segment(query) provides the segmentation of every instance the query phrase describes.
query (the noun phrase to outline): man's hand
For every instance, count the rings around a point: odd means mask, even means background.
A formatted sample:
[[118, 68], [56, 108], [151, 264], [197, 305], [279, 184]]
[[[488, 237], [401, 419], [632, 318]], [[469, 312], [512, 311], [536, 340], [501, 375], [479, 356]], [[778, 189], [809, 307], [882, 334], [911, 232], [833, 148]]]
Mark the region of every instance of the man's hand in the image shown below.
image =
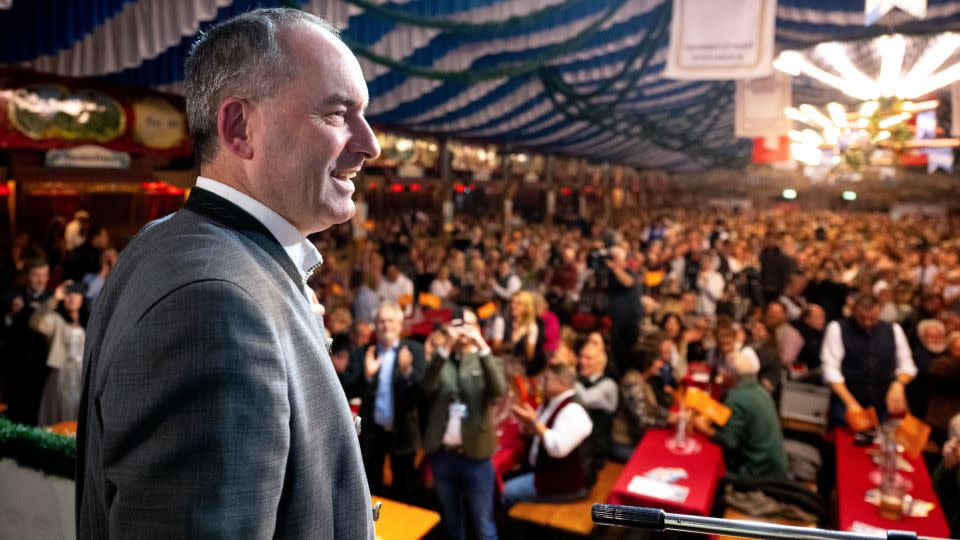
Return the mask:
[[531, 425], [535, 423], [537, 419], [536, 412], [526, 401], [512, 406], [513, 413], [522, 421], [529, 425]]
[[886, 402], [888, 413], [895, 415], [900, 415], [907, 411], [907, 405], [905, 396], [904, 385], [901, 381], [895, 380], [890, 386], [886, 395]]
[[942, 450], [943, 462], [943, 467], [948, 470], [953, 470], [960, 462], [960, 440], [951, 437], [944, 445]]
[[17, 295], [19, 296], [14, 297], [11, 303], [10, 312], [11, 315], [17, 315], [21, 311], [22, 311], [25, 306], [25, 302], [23, 296]]
[[463, 333], [464, 338], [466, 339], [480, 351], [489, 349], [489, 346], [476, 326], [468, 326]]
[[405, 344], [399, 351], [397, 357], [397, 365], [400, 372], [403, 377], [408, 377], [412, 371], [412, 366], [413, 356]]
[[846, 408], [848, 413], [856, 414], [862, 412], [863, 410], [862, 406], [854, 400], [846, 404]]
[[54, 291], [53, 298], [57, 303], [61, 302], [66, 299], [67, 291], [66, 293], [67, 288], [73, 284], [73, 280], [66, 280], [59, 285]]
[[367, 379], [372, 379], [379, 371], [382, 363], [376, 354], [376, 347], [372, 345], [369, 345], [366, 351], [364, 362], [364, 371]]
[[692, 418], [692, 423], [695, 429], [708, 436], [713, 436], [715, 430], [712, 425], [711, 421], [707, 417], [703, 415], [697, 414]]

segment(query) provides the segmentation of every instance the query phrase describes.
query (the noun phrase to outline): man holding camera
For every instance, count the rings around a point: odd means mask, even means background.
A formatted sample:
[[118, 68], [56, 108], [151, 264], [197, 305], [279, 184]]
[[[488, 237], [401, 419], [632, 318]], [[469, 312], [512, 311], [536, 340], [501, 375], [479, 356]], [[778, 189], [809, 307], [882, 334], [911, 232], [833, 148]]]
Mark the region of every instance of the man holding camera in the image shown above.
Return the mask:
[[429, 346], [434, 351], [424, 376], [423, 387], [428, 405], [426, 428], [424, 435], [424, 449], [431, 465], [444, 522], [449, 538], [465, 539], [465, 505], [475, 528], [476, 538], [485, 540], [498, 538], [493, 515], [493, 502], [495, 474], [491, 458], [496, 447], [491, 413], [493, 402], [507, 390], [502, 361], [495, 356], [481, 334], [477, 317], [473, 312], [466, 310], [456, 314], [447, 326], [431, 335]]
[[610, 331], [611, 348], [615, 365], [621, 374], [629, 368], [626, 364], [631, 357], [630, 352], [639, 336], [639, 324], [643, 315], [637, 277], [627, 266], [627, 252], [622, 246], [614, 245], [610, 250], [606, 265], [610, 275], [607, 281], [608, 311], [612, 324]]

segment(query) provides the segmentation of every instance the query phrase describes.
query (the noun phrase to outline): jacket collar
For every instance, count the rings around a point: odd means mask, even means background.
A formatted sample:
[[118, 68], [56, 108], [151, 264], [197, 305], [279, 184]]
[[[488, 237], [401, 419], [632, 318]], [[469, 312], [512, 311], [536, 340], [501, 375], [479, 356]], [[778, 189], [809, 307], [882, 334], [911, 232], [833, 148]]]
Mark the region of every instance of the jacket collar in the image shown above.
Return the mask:
[[247, 212], [224, 198], [202, 188], [194, 187], [183, 208], [214, 221], [245, 236], [266, 252], [269, 256], [277, 262], [293, 282], [298, 290], [303, 290], [303, 280], [295, 265], [276, 238], [267, 230], [265, 226]]

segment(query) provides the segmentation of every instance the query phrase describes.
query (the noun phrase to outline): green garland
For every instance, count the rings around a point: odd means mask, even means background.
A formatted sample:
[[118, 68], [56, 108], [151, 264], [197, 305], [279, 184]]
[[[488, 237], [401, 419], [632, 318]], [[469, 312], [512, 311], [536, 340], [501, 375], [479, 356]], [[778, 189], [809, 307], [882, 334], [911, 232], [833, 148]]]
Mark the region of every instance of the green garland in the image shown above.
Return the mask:
[[626, 4], [627, 0], [614, 0], [604, 15], [589, 25], [580, 33], [569, 39], [551, 46], [530, 60], [517, 63], [510, 63], [490, 68], [455, 71], [438, 70], [427, 67], [414, 65], [376, 53], [362, 44], [345, 36], [341, 38], [351, 49], [356, 54], [377, 63], [414, 76], [430, 79], [461, 82], [468, 84], [507, 77], [514, 77], [534, 72], [546, 65], [552, 60], [578, 48], [595, 34]]
[[71, 480], [75, 480], [76, 442], [74, 438], [54, 434], [39, 428], [15, 423], [0, 415], [0, 458], [10, 458], [23, 467], [34, 469], [49, 475], [57, 476]]

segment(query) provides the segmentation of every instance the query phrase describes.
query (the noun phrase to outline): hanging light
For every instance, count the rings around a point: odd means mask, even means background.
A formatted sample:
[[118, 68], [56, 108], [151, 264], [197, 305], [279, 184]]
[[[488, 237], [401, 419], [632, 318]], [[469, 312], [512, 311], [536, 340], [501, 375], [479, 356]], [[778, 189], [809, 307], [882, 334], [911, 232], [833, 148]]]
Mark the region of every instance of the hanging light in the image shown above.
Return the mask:
[[[850, 47], [842, 43], [832, 42], [822, 43], [807, 51], [786, 50], [781, 52], [773, 64], [775, 69], [795, 76], [804, 74], [859, 100], [868, 101], [883, 97], [896, 97], [902, 99], [915, 99], [960, 80], [960, 61], [942, 69], [943, 63], [954, 56], [960, 46], [960, 33], [947, 32], [932, 38], [918, 37], [906, 37], [900, 34], [885, 35], [875, 38], [871, 47], [879, 61], [880, 68], [875, 77], [858, 67], [850, 57]], [[918, 58], [909, 65], [905, 65], [907, 47], [911, 48], [926, 45]]]
[[913, 102], [907, 101], [903, 103], [901, 107], [903, 111], [912, 112], [917, 112], [937, 109], [939, 105], [939, 101], [935, 100], [927, 100], [929, 101], [917, 102]]
[[869, 101], [862, 104], [859, 110], [859, 114], [863, 117], [871, 117], [878, 109], [880, 105], [878, 101]]
[[818, 146], [824, 143], [824, 138], [820, 134], [816, 132], [811, 129], [804, 129], [802, 132], [802, 143], [813, 146]]
[[808, 104], [802, 104], [799, 108], [801, 112], [818, 125], [825, 128], [833, 126], [833, 122], [815, 107]]
[[786, 116], [792, 120], [801, 122], [811, 124], [810, 119], [796, 108], [792, 107], [788, 107], [784, 109], [784, 111]]
[[880, 74], [877, 83], [882, 97], [892, 97], [901, 82], [900, 78], [906, 47], [906, 42], [903, 36], [899, 34], [879, 36], [875, 43], [881, 62]]
[[896, 91], [897, 97], [906, 98], [912, 94], [911, 89], [907, 83], [911, 81], [921, 81], [928, 78], [949, 58], [955, 53], [960, 44], [960, 34], [949, 32], [937, 36], [929, 47], [925, 49], [901, 82]]
[[844, 128], [848, 126], [846, 115], [846, 111], [842, 105], [833, 101], [826, 106], [834, 126], [840, 128]]
[[913, 115], [907, 112], [903, 112], [898, 114], [894, 115], [882, 120], [878, 123], [878, 127], [883, 130], [888, 129], [908, 119]]

